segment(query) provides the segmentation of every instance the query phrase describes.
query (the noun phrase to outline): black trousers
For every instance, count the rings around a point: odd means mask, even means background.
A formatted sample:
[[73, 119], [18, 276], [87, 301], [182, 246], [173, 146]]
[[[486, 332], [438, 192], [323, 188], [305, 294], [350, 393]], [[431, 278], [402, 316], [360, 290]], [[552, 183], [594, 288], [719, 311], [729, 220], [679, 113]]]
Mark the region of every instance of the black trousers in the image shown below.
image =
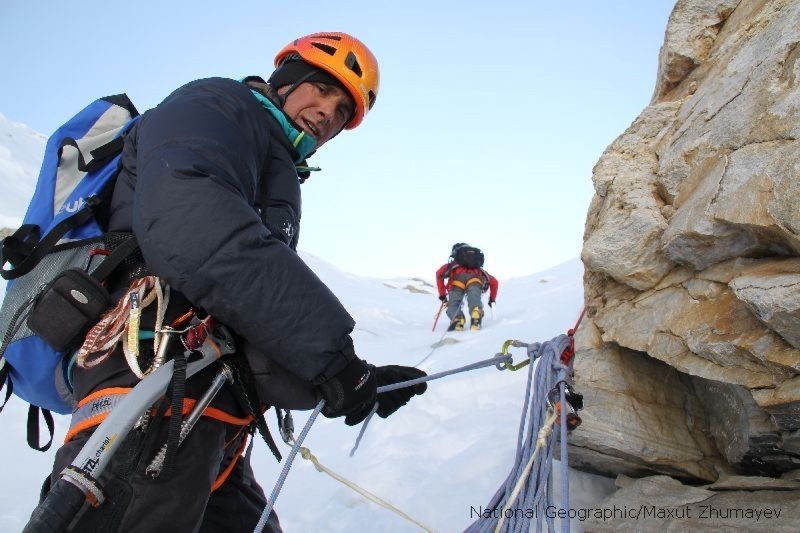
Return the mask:
[[[239, 458], [224, 484], [212, 493], [213, 483], [236, 456], [247, 433], [241, 427], [202, 417], [178, 449], [171, 470], [154, 479], [145, 474], [145, 469], [158, 449], [166, 442], [169, 418], [160, 419], [147, 433], [133, 430], [120, 446], [100, 479], [107, 500], [97, 508], [87, 507], [71, 530], [78, 532], [168, 532], [182, 533], [253, 532], [266, 505], [264, 492], [255, 479], [247, 453]], [[70, 464], [92, 432], [84, 431], [57, 451], [51, 482], [60, 478], [60, 472]], [[277, 516], [272, 512], [264, 531], [281, 532]]]

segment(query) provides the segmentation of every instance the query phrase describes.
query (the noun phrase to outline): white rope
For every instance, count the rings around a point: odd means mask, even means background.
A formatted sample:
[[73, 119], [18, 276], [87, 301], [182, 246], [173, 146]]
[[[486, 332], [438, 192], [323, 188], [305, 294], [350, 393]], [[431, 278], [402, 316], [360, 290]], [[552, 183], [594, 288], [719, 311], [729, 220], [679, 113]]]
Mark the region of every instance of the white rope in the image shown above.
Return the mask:
[[155, 276], [148, 276], [132, 281], [128, 290], [113, 309], [109, 310], [87, 334], [84, 343], [76, 353], [76, 365], [85, 368], [91, 368], [106, 360], [118, 343], [121, 343], [124, 357], [131, 371], [141, 380], [154, 369], [154, 365], [143, 371], [138, 362], [139, 348], [140, 317], [143, 309], [157, 301], [155, 321], [154, 353], [158, 353], [158, 347], [164, 340], [162, 331], [164, 319], [169, 302], [170, 290], [169, 284], [162, 287], [162, 281]]
[[[170, 292], [170, 285], [166, 284], [162, 295], [160, 287], [157, 287], [159, 301], [154, 328], [153, 354], [159, 354], [161, 343], [165, 341], [167, 333], [163, 330], [164, 319], [169, 302]], [[164, 360], [154, 360], [148, 372], [151, 372], [163, 364]]]
[[[164, 340], [162, 331], [164, 319], [169, 302], [170, 288], [167, 284], [163, 289], [161, 279], [154, 278], [152, 290], [146, 293], [141, 304], [136, 306], [131, 305], [129, 314], [123, 330], [123, 337], [127, 335], [127, 342], [122, 342], [123, 353], [130, 369], [140, 380], [159, 366], [163, 361], [154, 360], [146, 370], [142, 370], [138, 362], [139, 352], [139, 321], [142, 309], [146, 308], [154, 302], [157, 302], [154, 330], [153, 350], [155, 355], [159, 353], [158, 348], [160, 344]], [[136, 291], [132, 289], [129, 294], [132, 303], [138, 295], [138, 288]]]
[[[116, 345], [124, 336], [129, 322], [132, 294], [136, 294], [143, 308], [150, 304], [156, 296], [153, 293], [153, 289], [159, 282], [155, 276], [148, 276], [134, 281], [125, 295], [114, 308], [107, 312], [96, 325], [92, 327], [85, 337], [85, 341], [76, 353], [76, 364], [83, 368], [91, 368], [105, 361]], [[123, 342], [123, 347], [128, 343]]]
[[556, 412], [550, 409], [549, 415], [543, 426], [539, 431], [535, 448], [524, 470], [502, 510], [500, 518], [495, 529], [495, 533], [500, 533], [505, 520], [505, 513], [516, 500], [527, 479], [530, 474], [539, 451], [547, 445], [547, 438], [551, 432], [557, 416]]
[[433, 533], [435, 531], [421, 523], [390, 503], [364, 489], [353, 482], [334, 472], [321, 464], [308, 448], [301, 447], [300, 452], [301, 456], [308, 461], [312, 462], [317, 471], [327, 474], [336, 480], [355, 491], [367, 499], [380, 506], [393, 512], [427, 532]]

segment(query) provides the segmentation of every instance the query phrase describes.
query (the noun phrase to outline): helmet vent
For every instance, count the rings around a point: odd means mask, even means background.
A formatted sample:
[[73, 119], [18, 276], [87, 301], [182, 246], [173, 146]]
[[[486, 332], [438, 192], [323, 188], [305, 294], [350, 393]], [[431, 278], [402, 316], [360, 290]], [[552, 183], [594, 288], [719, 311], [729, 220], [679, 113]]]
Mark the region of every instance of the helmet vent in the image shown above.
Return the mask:
[[346, 66], [354, 72], [359, 78], [362, 77], [362, 71], [357, 59], [357, 58], [353, 52], [348, 52], [344, 62]]
[[316, 42], [312, 42], [312, 46], [321, 50], [331, 56], [334, 56], [336, 52], [337, 51], [335, 47], [328, 45], [323, 44]]
[[368, 95], [369, 97], [369, 109], [371, 110], [374, 104], [376, 99], [376, 95], [373, 91], [369, 91]]

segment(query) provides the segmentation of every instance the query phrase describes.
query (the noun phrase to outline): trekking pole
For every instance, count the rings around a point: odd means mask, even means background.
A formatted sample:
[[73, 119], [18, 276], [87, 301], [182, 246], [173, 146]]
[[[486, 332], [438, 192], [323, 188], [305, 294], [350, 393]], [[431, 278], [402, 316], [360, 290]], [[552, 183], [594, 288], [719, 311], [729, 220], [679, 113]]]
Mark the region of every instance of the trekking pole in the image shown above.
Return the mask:
[[[174, 360], [170, 360], [137, 384], [117, 405], [97, 428], [73, 461], [62, 473], [60, 479], [54, 484], [44, 500], [36, 507], [22, 533], [63, 533], [78, 514], [86, 500], [95, 508], [105, 500], [97, 481], [109, 463], [112, 457], [139, 418], [166, 392], [173, 375]], [[186, 367], [187, 379], [223, 356], [234, 352], [233, 336], [222, 326], [217, 326], [198, 349], [185, 352], [187, 359], [194, 359]], [[198, 360], [195, 353], [201, 354]]]
[[447, 305], [447, 300], [443, 301], [438, 311], [435, 316], [435, 319], [433, 324], [432, 331], [435, 331], [436, 326], [438, 322], [440, 315]]

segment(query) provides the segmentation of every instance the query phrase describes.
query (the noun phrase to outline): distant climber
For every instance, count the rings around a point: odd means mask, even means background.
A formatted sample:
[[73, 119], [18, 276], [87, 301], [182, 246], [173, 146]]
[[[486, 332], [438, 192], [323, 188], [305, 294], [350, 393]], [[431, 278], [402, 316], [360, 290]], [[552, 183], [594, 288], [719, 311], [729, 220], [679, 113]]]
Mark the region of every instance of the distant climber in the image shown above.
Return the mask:
[[464, 329], [465, 317], [462, 311], [462, 305], [466, 296], [471, 321], [469, 329], [476, 331], [480, 329], [483, 315], [482, 293], [489, 291], [489, 299], [488, 304], [491, 308], [495, 303], [499, 284], [497, 279], [483, 269], [484, 255], [481, 250], [463, 243], [457, 243], [452, 248], [450, 257], [447, 263], [441, 266], [436, 273], [436, 280], [440, 301], [448, 303], [446, 312], [451, 321], [448, 331], [460, 331]]

